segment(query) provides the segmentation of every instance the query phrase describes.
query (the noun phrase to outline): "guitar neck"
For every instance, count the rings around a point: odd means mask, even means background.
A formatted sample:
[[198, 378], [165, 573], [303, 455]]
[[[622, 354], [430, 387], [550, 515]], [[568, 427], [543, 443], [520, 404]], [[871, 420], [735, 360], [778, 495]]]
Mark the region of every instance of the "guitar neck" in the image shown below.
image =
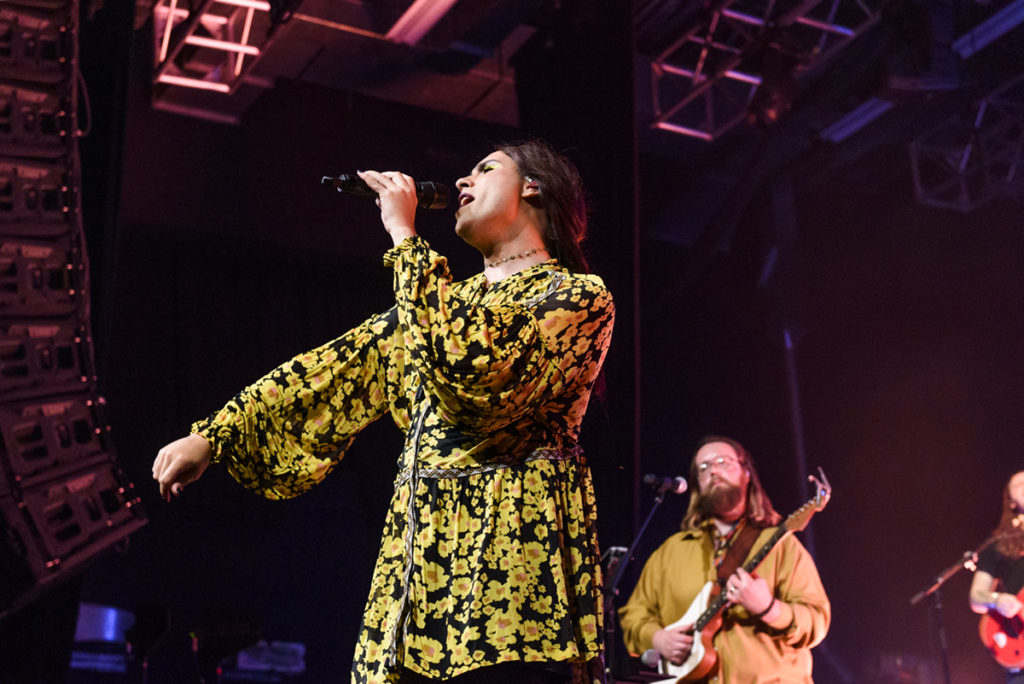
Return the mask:
[[790, 531], [784, 526], [780, 526], [763, 546], [748, 561], [743, 567], [749, 573], [754, 571], [761, 563], [771, 550]]
[[[754, 571], [760, 564], [771, 550], [788, 532], [786, 526], [780, 526], [758, 551], [742, 567], [749, 573]], [[708, 607], [695, 622], [694, 628], [697, 633], [701, 632], [704, 628], [725, 606], [727, 602], [727, 597], [721, 593], [710, 602]]]

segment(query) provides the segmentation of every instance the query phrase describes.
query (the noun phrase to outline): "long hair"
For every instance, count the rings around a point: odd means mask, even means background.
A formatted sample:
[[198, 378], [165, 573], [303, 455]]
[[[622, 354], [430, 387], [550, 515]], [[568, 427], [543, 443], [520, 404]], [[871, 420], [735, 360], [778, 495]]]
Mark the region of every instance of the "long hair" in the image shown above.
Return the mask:
[[697, 530], [707, 517], [700, 504], [701, 496], [699, 489], [696, 453], [706, 444], [720, 442], [728, 444], [736, 451], [740, 465], [748, 470], [749, 478], [746, 494], [746, 511], [745, 518], [747, 522], [762, 528], [778, 524], [781, 520], [781, 516], [774, 508], [761, 483], [750, 453], [738, 442], [730, 438], [714, 435], [707, 435], [700, 440], [694, 451], [694, 456], [691, 460], [689, 477], [690, 493], [689, 505], [681, 525], [682, 530]]
[[1018, 517], [1024, 513], [1016, 505], [1010, 495], [1010, 482], [1024, 471], [1018, 471], [1009, 478], [1003, 490], [1001, 515], [999, 523], [992, 535], [1000, 537], [995, 544], [995, 549], [1001, 554], [1009, 558], [1016, 558], [1024, 556], [1024, 530], [1019, 527]]
[[498, 144], [496, 148], [514, 160], [521, 175], [538, 183], [539, 195], [532, 203], [543, 213], [543, 239], [548, 250], [564, 266], [572, 272], [589, 273], [589, 268], [581, 244], [587, 233], [587, 206], [581, 178], [574, 164], [543, 141], [534, 139], [522, 142]]

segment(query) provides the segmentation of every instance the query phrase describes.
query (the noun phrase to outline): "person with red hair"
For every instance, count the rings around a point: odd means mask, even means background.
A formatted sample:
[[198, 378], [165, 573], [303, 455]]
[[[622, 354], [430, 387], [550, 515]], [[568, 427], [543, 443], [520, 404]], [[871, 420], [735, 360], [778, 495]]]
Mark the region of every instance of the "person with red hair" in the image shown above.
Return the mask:
[[[1022, 602], [1019, 595], [1024, 587], [1024, 509], [1024, 471], [1018, 471], [1012, 475], [1003, 489], [1000, 521], [992, 535], [994, 542], [979, 554], [969, 593], [969, 600], [972, 611], [981, 614], [994, 613], [1006, 619], [1012, 619], [1022, 615]], [[1019, 667], [1007, 667], [1007, 680], [1008, 684], [1024, 684], [1024, 671]]]

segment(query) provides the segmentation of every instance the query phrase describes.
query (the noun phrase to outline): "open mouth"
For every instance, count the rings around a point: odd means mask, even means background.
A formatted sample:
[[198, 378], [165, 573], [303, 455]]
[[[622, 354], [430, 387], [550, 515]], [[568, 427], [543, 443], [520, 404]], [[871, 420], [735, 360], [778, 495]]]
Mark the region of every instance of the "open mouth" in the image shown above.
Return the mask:
[[474, 197], [466, 193], [461, 193], [458, 198], [458, 206], [461, 207], [473, 201]]

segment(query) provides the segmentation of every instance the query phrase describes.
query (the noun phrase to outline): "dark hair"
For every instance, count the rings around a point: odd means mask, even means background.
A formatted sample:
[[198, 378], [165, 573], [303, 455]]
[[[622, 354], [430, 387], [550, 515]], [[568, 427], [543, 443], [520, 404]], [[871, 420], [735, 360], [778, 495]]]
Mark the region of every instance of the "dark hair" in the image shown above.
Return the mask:
[[1024, 471], [1017, 471], [1011, 475], [1003, 489], [1001, 518], [998, 525], [992, 535], [998, 537], [994, 548], [1002, 555], [1012, 559], [1024, 556], [1024, 531], [1014, 524], [1018, 516], [1024, 512], [1018, 509], [1010, 495], [1010, 482], [1018, 475]]
[[706, 518], [700, 503], [701, 495], [699, 489], [696, 455], [702, 447], [710, 443], [721, 442], [730, 445], [736, 452], [741, 466], [747, 469], [749, 476], [746, 498], [746, 507], [745, 520], [759, 527], [767, 527], [778, 524], [781, 520], [781, 516], [774, 508], [760, 481], [750, 453], [737, 441], [730, 438], [714, 435], [707, 435], [700, 440], [694, 450], [694, 456], [691, 460], [689, 477], [690, 483], [690, 498], [689, 505], [681, 526], [685, 530], [697, 529]]
[[543, 238], [548, 249], [570, 271], [588, 273], [589, 268], [581, 246], [587, 231], [587, 206], [581, 179], [577, 169], [570, 160], [543, 141], [534, 139], [521, 142], [500, 144], [495, 147], [514, 160], [518, 167], [521, 176], [537, 182], [540, 193], [534, 205], [542, 211], [545, 219]]

